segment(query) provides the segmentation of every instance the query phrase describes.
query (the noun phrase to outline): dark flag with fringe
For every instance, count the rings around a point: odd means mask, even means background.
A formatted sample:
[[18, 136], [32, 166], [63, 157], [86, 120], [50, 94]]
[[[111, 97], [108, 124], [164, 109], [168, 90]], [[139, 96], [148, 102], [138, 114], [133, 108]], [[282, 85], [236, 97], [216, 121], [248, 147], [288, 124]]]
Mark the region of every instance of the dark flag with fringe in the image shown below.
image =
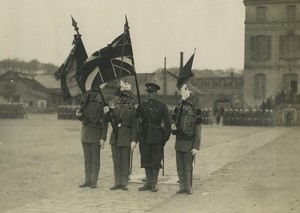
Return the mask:
[[192, 66], [195, 53], [194, 53], [183, 67], [182, 70], [180, 70], [179, 76], [177, 78], [177, 83], [176, 85], [178, 89], [179, 91], [183, 85], [184, 84], [188, 81], [190, 77], [194, 76], [194, 74], [192, 72]]
[[61, 84], [61, 88], [64, 100], [80, 95], [83, 91], [83, 88], [80, 87], [76, 78], [76, 74], [81, 66], [87, 58], [88, 57], [80, 35], [76, 34], [75, 34], [73, 43], [74, 45], [67, 58], [63, 64], [59, 67], [58, 71], [54, 74], [56, 79], [58, 80], [60, 79]]

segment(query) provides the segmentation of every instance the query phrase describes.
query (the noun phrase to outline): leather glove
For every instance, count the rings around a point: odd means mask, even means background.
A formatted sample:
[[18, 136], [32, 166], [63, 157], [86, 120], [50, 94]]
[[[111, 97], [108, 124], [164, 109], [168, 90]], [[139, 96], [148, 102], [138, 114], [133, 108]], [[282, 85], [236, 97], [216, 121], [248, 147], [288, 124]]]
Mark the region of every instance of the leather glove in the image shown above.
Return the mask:
[[105, 143], [105, 141], [101, 139], [100, 142], [101, 149], [104, 149]]
[[176, 131], [177, 129], [176, 125], [174, 124], [176, 123], [172, 123], [171, 128], [172, 131]]
[[79, 111], [81, 110], [76, 110], [76, 117], [81, 117], [82, 115], [83, 114]]
[[195, 155], [200, 151], [196, 149], [192, 149], [191, 152], [193, 156], [197, 156]]
[[105, 115], [106, 114], [109, 112], [109, 107], [108, 106], [104, 106], [103, 110]]
[[136, 146], [137, 143], [134, 141], [132, 141], [131, 144], [131, 151], [133, 151]]

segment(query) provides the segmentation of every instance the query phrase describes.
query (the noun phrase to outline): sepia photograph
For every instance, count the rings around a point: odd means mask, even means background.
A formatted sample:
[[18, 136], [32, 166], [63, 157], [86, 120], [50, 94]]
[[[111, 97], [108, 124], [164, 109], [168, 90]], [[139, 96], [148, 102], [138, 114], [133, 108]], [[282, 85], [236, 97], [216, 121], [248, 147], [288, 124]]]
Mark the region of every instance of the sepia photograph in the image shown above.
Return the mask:
[[300, 148], [299, 144], [300, 130], [300, 60], [300, 0], [144, 0], [0, 0], [0, 213], [92, 213], [96, 212], [131, 213], [178, 213], [275, 213], [300, 212]]

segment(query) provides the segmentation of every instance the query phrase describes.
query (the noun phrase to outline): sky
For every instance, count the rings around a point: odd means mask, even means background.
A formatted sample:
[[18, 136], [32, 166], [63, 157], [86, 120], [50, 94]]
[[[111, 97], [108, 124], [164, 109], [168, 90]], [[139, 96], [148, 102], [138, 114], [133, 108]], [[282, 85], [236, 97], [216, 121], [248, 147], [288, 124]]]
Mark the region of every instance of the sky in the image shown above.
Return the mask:
[[42, 63], [51, 63], [58, 66], [62, 64], [71, 50], [73, 37], [75, 33], [71, 20], [71, 14], [78, 24], [79, 30], [88, 55], [104, 47], [119, 35], [123, 33], [126, 14], [129, 24], [135, 63], [135, 68], [138, 73], [151, 72], [164, 66], [164, 58], [166, 58], [166, 68], [179, 67], [180, 63], [180, 52], [184, 53], [184, 64], [188, 60], [196, 47], [193, 69], [226, 69], [230, 68], [243, 69], [244, 59], [244, 31], [245, 9], [242, 0], [0, 0], [0, 60], [17, 58], [26, 62], [36, 59]]

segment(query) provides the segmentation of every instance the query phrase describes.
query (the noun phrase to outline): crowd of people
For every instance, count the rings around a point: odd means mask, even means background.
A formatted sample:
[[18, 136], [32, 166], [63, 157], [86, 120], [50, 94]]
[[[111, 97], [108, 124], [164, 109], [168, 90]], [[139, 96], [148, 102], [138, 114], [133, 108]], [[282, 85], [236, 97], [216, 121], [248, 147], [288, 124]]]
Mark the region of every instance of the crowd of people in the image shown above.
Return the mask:
[[26, 105], [22, 103], [7, 102], [3, 102], [1, 103], [0, 104], [0, 119], [22, 119], [27, 118], [27, 112]]
[[273, 110], [274, 108], [275, 107], [281, 104], [285, 104], [300, 103], [300, 95], [295, 93], [295, 92], [292, 88], [290, 91], [282, 90], [277, 92], [274, 98], [271, 96], [267, 97], [262, 103], [260, 107], [262, 111], [269, 110]]

